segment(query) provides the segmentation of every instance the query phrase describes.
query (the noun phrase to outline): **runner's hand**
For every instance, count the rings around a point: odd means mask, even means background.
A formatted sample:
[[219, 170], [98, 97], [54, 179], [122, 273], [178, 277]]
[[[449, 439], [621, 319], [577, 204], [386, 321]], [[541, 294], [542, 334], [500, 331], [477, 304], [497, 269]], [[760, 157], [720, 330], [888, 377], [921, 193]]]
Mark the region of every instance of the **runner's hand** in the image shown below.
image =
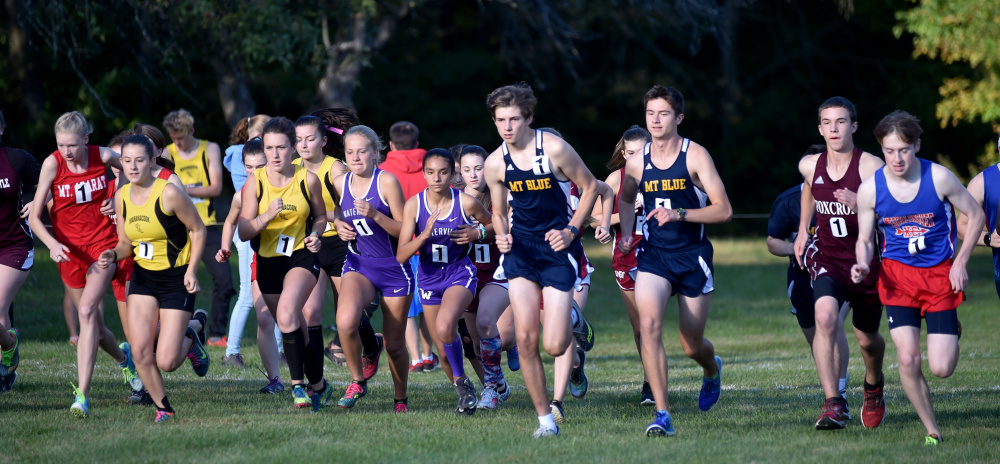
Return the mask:
[[507, 253], [511, 251], [513, 240], [512, 234], [506, 234], [500, 235], [499, 233], [496, 237], [496, 243], [498, 248], [501, 253]]
[[338, 219], [334, 221], [334, 225], [339, 237], [344, 241], [349, 241], [354, 240], [357, 236], [355, 229], [348, 223], [338, 218]]
[[597, 226], [595, 229], [595, 237], [600, 243], [605, 244], [610, 243], [612, 236], [608, 230], [601, 226]]
[[216, 255], [216, 258], [217, 262], [222, 263], [228, 260], [231, 256], [231, 251], [227, 249], [219, 249]]
[[102, 269], [108, 269], [112, 265], [114, 265], [116, 256], [114, 251], [111, 249], [109, 249], [104, 251], [99, 255], [97, 263], [98, 267]]
[[100, 213], [105, 216], [115, 216], [115, 211], [113, 203], [113, 199], [107, 197], [102, 203], [100, 209]]
[[573, 238], [572, 233], [565, 229], [558, 230], [554, 229], [549, 231], [545, 234], [545, 239], [550, 245], [553, 251], [559, 252], [567, 248], [572, 242]]
[[870, 266], [866, 265], [855, 264], [851, 270], [851, 276], [854, 283], [860, 283], [869, 275], [870, 271]]

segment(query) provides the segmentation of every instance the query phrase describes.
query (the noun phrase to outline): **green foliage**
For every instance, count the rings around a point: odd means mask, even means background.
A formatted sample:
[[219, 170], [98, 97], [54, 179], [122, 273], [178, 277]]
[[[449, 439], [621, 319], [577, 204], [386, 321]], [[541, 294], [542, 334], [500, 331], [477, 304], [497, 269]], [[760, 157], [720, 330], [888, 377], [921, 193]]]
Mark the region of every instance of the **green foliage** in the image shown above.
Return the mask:
[[970, 122], [979, 119], [985, 122], [1000, 123], [1000, 3], [993, 0], [923, 0], [917, 7], [896, 13], [897, 19], [902, 22], [893, 29], [898, 38], [905, 32], [914, 35], [914, 56], [924, 55], [932, 59], [939, 59], [947, 63], [966, 62], [972, 69], [964, 76], [945, 78], [939, 90], [943, 100], [937, 105], [937, 117], [941, 122], [942, 127], [964, 121]]

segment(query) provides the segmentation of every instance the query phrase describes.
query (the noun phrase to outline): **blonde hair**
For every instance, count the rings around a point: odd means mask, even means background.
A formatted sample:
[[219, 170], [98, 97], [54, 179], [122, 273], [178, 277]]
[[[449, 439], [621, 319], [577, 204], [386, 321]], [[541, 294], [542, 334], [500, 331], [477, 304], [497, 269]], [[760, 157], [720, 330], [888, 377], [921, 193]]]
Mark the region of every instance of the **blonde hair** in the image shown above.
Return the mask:
[[386, 148], [383, 141], [378, 136], [370, 127], [362, 125], [358, 125], [350, 128], [344, 135], [345, 142], [349, 136], [356, 135], [364, 137], [375, 152], [373, 155], [375, 160], [379, 162], [384, 161], [380, 153]]
[[81, 136], [87, 136], [93, 132], [93, 126], [89, 124], [85, 117], [79, 111], [73, 111], [65, 113], [59, 117], [54, 126], [54, 133], [62, 133], [75, 134]]
[[171, 112], [166, 115], [162, 123], [165, 128], [169, 131], [180, 132], [186, 132], [193, 129], [194, 119], [190, 112], [184, 109], [180, 109]]

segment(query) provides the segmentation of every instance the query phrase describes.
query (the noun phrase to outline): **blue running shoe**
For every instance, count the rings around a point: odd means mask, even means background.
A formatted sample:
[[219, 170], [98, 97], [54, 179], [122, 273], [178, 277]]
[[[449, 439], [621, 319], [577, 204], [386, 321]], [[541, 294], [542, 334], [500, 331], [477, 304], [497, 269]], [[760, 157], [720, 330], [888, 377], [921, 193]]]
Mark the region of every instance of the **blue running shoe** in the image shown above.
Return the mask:
[[656, 412], [654, 420], [647, 426], [646, 433], [646, 437], [670, 437], [675, 435], [671, 417], [669, 413], [661, 410]]
[[125, 356], [125, 362], [118, 365], [122, 368], [122, 371], [125, 381], [131, 388], [133, 392], [143, 391], [144, 387], [142, 381], [136, 371], [131, 351], [130, 345], [128, 342], [124, 342], [119, 345]]
[[720, 356], [715, 356], [715, 360], [718, 366], [718, 373], [712, 378], [704, 378], [702, 388], [699, 397], [699, 408], [703, 411], [709, 411], [719, 400], [721, 393], [721, 376], [722, 362]]
[[8, 332], [14, 339], [14, 347], [9, 350], [4, 350], [0, 351], [0, 377], [6, 377], [15, 372], [19, 362], [19, 333], [18, 329], [9, 329]]
[[75, 400], [70, 410], [79, 418], [87, 418], [89, 415], [89, 402], [86, 396], [74, 385], [73, 388], [75, 396]]
[[15, 372], [5, 377], [0, 377], [0, 393], [2, 393], [11, 390], [17, 378], [17, 373]]
[[578, 347], [577, 352], [580, 362], [578, 366], [572, 368], [569, 384], [569, 390], [574, 398], [581, 399], [585, 396], [588, 390], [589, 384], [585, 371], [585, 365], [586, 355], [584, 349]]
[[175, 412], [169, 412], [161, 410], [157, 410], [155, 420], [154, 418], [154, 423], [161, 423], [166, 422], [174, 418]]
[[311, 397], [312, 405], [312, 413], [318, 412], [325, 407], [328, 403], [333, 391], [332, 386], [328, 382], [324, 380], [324, 390], [317, 392], [313, 392]]
[[593, 348], [595, 333], [593, 327], [584, 316], [578, 304], [574, 300], [572, 303], [572, 312], [577, 315], [577, 322], [572, 326], [572, 331], [578, 346], [588, 352]]
[[186, 336], [192, 339], [192, 344], [187, 355], [191, 362], [192, 367], [194, 371], [199, 377], [203, 377], [207, 374], [210, 362], [209, 354], [193, 329], [188, 326]]
[[510, 371], [515, 372], [520, 370], [519, 351], [516, 343], [511, 349], [507, 351], [507, 364]]

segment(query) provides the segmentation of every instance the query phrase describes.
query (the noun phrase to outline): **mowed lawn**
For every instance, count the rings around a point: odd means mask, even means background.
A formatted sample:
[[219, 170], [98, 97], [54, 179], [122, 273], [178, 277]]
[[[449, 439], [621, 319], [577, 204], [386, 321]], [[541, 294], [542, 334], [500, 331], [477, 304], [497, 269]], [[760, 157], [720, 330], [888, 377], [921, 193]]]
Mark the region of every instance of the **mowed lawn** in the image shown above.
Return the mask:
[[[784, 293], [787, 260], [768, 256], [763, 240], [717, 240], [715, 244], [716, 291], [706, 334], [724, 361], [722, 401], [710, 412], [700, 412], [696, 405], [702, 370], [684, 356], [677, 338], [676, 302], [667, 309], [664, 334], [670, 365], [670, 398], [677, 436], [650, 440], [643, 435], [654, 408], [638, 406], [642, 370], [610, 266], [608, 249], [590, 251], [596, 271], [587, 312], [597, 331], [596, 346], [588, 357], [589, 394], [581, 401], [566, 395], [567, 422], [558, 437], [539, 441], [530, 437], [538, 423], [519, 373], [507, 373], [514, 395], [498, 412], [478, 411], [472, 416], [455, 416], [455, 393], [441, 371], [410, 376], [409, 415], [392, 414], [392, 381], [385, 357], [368, 393], [352, 411], [331, 407], [317, 414], [293, 410], [290, 390], [275, 397], [256, 393], [266, 382], [254, 366], [259, 365], [251, 316], [244, 347], [248, 369], [220, 368], [223, 349], [210, 348], [213, 364], [206, 378], [197, 378], [187, 364], [164, 378], [177, 418], [163, 425], [153, 424], [154, 408], [126, 405], [127, 388], [115, 363], [104, 352], [98, 355], [89, 419], [80, 420], [68, 411], [73, 399], [70, 383], [76, 383], [75, 349], [69, 345], [61, 311], [62, 285], [46, 250], [38, 249], [35, 267], [16, 300], [16, 322], [23, 332], [18, 384], [0, 398], [0, 462], [540, 462], [816, 462], [984, 462], [1000, 460], [1000, 360], [995, 335], [1000, 332], [1000, 314], [991, 276], [991, 257], [979, 249], [970, 264], [969, 300], [959, 309], [964, 328], [961, 359], [951, 379], [928, 378], [945, 442], [937, 448], [923, 447], [925, 431], [900, 386], [895, 351], [883, 317], [882, 332], [887, 341], [885, 377], [889, 411], [882, 426], [870, 431], [859, 424], [863, 364], [852, 334], [849, 401], [855, 417], [845, 431], [822, 432], [812, 429], [824, 401], [813, 363]], [[349, 378], [346, 368], [327, 365], [326, 373], [341, 396]], [[121, 337], [120, 324], [108, 291], [107, 323]], [[211, 281], [205, 273], [197, 307], [207, 308]], [[332, 302], [327, 302], [326, 322], [334, 321]], [[551, 388], [551, 357], [546, 359]]]

